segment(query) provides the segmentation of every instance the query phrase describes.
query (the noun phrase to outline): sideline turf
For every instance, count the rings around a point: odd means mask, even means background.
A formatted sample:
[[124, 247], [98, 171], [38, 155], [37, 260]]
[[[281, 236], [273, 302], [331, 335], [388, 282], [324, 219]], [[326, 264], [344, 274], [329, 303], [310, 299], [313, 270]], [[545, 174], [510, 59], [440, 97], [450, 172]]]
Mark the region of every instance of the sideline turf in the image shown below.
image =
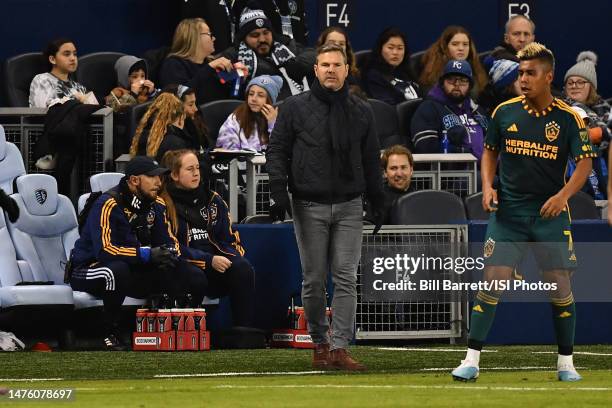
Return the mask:
[[[458, 384], [451, 381], [449, 375], [423, 374], [318, 375], [297, 377], [277, 376], [271, 377], [129, 380], [71, 381], [27, 385], [34, 388], [55, 388], [70, 387], [75, 388], [75, 401], [61, 404], [92, 407], [160, 407], [225, 406], [232, 407], [253, 406], [270, 407], [274, 406], [309, 407], [321, 406], [322, 402], [331, 406], [354, 406], [373, 407], [384, 406], [471, 407], [476, 406], [525, 407], [544, 406], [565, 407], [608, 406], [612, 398], [612, 374], [608, 371], [589, 371], [584, 373], [586, 378], [584, 382], [568, 384], [555, 381], [555, 372], [483, 372], [482, 378], [475, 384]], [[0, 397], [0, 405], [17, 407], [40, 406], [40, 403], [9, 403]]]
[[[173, 406], [305, 406], [324, 402], [342, 406], [514, 406], [551, 406], [558, 407], [609, 406], [612, 399], [612, 346], [578, 346], [575, 351], [610, 355], [575, 355], [575, 361], [585, 381], [569, 384], [557, 382], [553, 369], [502, 371], [487, 369], [493, 367], [552, 367], [556, 364], [555, 346], [489, 346], [487, 350], [499, 350], [495, 353], [483, 353], [480, 379], [474, 384], [453, 383], [449, 371], [423, 371], [424, 368], [453, 368], [464, 355], [464, 347], [439, 346], [454, 352], [380, 350], [376, 347], [357, 346], [351, 349], [352, 354], [368, 365], [370, 372], [363, 374], [347, 375], [336, 373], [321, 375], [154, 379], [155, 374], [193, 374], [235, 372], [250, 372], [310, 371], [310, 351], [286, 350], [215, 351], [203, 353], [118, 353], [98, 352], [34, 353], [0, 353], [0, 378], [62, 378], [66, 380], [29, 383], [0, 381], [0, 387], [19, 388], [77, 388], [75, 402], [43, 404], [47, 406], [128, 406], [132, 407]], [[19, 402], [12, 405], [0, 396], [0, 406], [40, 406], [40, 403]], [[534, 351], [554, 354], [533, 354]]]

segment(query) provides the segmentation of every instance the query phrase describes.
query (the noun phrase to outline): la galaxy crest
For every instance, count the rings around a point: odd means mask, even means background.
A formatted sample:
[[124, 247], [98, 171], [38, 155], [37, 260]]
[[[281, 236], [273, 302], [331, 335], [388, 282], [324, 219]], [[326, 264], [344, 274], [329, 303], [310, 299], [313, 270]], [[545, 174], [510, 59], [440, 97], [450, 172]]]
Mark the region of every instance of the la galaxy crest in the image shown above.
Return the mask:
[[554, 141], [558, 138], [560, 131], [560, 127], [555, 121], [551, 121], [546, 124], [545, 129], [545, 134], [546, 138], [549, 142], [553, 142]]
[[484, 256], [485, 258], [489, 258], [493, 253], [494, 252], [495, 242], [492, 238], [488, 238], [484, 245]]

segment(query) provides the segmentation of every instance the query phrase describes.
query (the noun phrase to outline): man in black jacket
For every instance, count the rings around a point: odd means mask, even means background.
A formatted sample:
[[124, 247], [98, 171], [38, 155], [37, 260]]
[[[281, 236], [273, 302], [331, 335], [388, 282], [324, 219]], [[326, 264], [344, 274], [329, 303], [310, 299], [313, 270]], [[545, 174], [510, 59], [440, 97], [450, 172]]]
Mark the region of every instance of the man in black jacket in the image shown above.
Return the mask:
[[236, 45], [224, 51], [222, 55], [234, 62], [241, 62], [248, 68], [249, 76], [248, 80], [254, 77], [262, 75], [277, 75], [282, 77], [284, 83], [278, 98], [280, 100], [292, 95], [296, 95], [308, 89], [308, 80], [312, 75], [312, 66], [314, 62], [314, 52], [310, 49], [305, 49], [297, 44], [294, 40], [286, 36], [273, 33], [272, 23], [262, 10], [251, 10], [246, 8], [240, 18], [239, 27], [236, 37]]
[[[349, 70], [343, 49], [335, 45], [325, 45], [317, 50], [317, 61], [314, 67], [316, 78], [310, 91], [288, 99], [284, 103], [271, 136], [267, 154], [271, 191], [271, 216], [283, 220], [286, 211], [291, 215], [287, 184], [293, 196], [293, 217], [303, 273], [302, 299], [308, 321], [309, 332], [316, 346], [312, 365], [318, 369], [365, 370], [364, 366], [352, 359], [345, 351], [353, 337], [356, 305], [356, 274], [361, 252], [363, 211], [362, 194], [366, 193], [374, 208], [378, 225], [382, 221], [384, 200], [379, 162], [380, 150], [372, 113], [366, 103], [353, 96], [349, 96], [346, 80]], [[325, 288], [327, 274], [330, 268], [334, 284], [333, 315], [331, 342], [328, 333], [329, 327], [325, 312], [326, 303]]]

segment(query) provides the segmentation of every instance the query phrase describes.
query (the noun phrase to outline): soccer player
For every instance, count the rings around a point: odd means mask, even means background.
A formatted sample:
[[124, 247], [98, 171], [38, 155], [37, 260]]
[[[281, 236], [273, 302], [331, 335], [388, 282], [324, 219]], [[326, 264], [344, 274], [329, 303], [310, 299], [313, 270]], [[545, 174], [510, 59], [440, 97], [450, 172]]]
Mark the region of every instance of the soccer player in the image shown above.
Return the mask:
[[[570, 280], [571, 271], [576, 268], [576, 258], [573, 249], [567, 200], [583, 186], [592, 168], [591, 158], [596, 156], [591, 145], [582, 119], [564, 102], [552, 96], [551, 91], [554, 69], [554, 55], [540, 43], [531, 43], [519, 52], [519, 78], [522, 95], [502, 103], [494, 110], [486, 138], [481, 167], [484, 209], [491, 212], [484, 247], [485, 266], [484, 277], [486, 281], [511, 280], [513, 271], [525, 251], [527, 242], [536, 242], [535, 254], [545, 282], [556, 283], [557, 289], [551, 292], [552, 314], [558, 347], [558, 379], [562, 381], [578, 381], [582, 377], [576, 372], [572, 360], [576, 315]], [[494, 318], [501, 291], [480, 291], [476, 297], [472, 310], [467, 354], [461, 365], [452, 371], [454, 380], [473, 381], [478, 377], [480, 353]], [[568, 182], [564, 184], [565, 167], [571, 154], [577, 162], [576, 170]], [[492, 188], [499, 155], [501, 159], [499, 169], [500, 183], [499, 191]]]

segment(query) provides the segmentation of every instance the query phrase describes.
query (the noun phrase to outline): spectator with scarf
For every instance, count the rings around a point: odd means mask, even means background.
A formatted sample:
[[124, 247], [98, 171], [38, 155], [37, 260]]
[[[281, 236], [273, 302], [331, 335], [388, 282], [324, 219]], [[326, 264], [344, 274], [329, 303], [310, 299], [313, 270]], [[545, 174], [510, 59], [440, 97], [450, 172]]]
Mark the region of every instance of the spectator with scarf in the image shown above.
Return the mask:
[[235, 46], [229, 48], [223, 52], [223, 56], [235, 62], [239, 62], [245, 65], [248, 70], [249, 79], [262, 75], [277, 75], [282, 77], [284, 83], [279, 96], [280, 101], [289, 96], [298, 94], [309, 89], [309, 83], [312, 76], [312, 68], [315, 62], [315, 55], [313, 49], [304, 49], [293, 40], [285, 36], [273, 33], [271, 22], [262, 10], [245, 9], [240, 18], [238, 31]]

